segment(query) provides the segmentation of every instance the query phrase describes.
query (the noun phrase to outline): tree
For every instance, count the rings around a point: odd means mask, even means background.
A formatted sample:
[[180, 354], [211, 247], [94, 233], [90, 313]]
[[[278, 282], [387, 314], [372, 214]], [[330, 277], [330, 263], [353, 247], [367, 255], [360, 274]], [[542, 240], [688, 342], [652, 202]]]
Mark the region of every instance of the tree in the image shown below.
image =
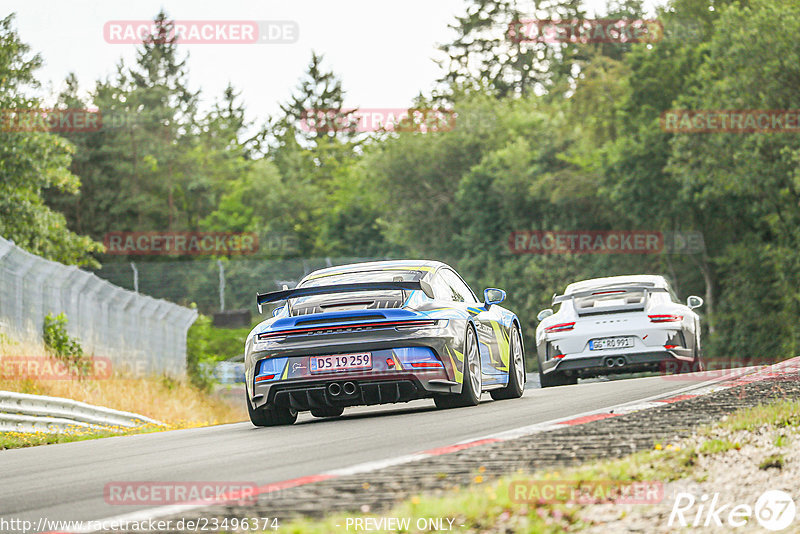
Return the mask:
[[[781, 318], [796, 317], [800, 312], [796, 280], [800, 278], [800, 174], [797, 170], [800, 159], [800, 144], [795, 133], [756, 133], [676, 134], [672, 140], [668, 167], [709, 227], [714, 229], [714, 243], [720, 252], [714, 260], [719, 281], [720, 303], [716, 326], [721, 334], [716, 342], [719, 350], [747, 351], [756, 346], [761, 353], [794, 354], [800, 344], [800, 332], [795, 321]], [[800, 31], [800, 7], [795, 2], [755, 0], [745, 5], [735, 3], [720, 7], [705, 62], [693, 72], [691, 88], [676, 99], [675, 108], [706, 110], [790, 110], [800, 108], [800, 96], [796, 89], [800, 80], [800, 44], [790, 37]], [[743, 302], [748, 306], [748, 319], [765, 318], [747, 339], [737, 333]]]
[[353, 110], [343, 110], [344, 97], [345, 93], [342, 87], [342, 82], [333, 71], [324, 71], [322, 66], [323, 56], [312, 51], [312, 56], [309, 64], [294, 93], [287, 102], [281, 105], [283, 116], [281, 123], [284, 128], [292, 128], [303, 144], [319, 148], [323, 142], [338, 139], [348, 142], [352, 141], [355, 134], [355, 126], [352, 115]]
[[[90, 104], [99, 110], [103, 123], [101, 131], [63, 134], [81, 148], [73, 169], [87, 185], [78, 198], [54, 194], [52, 201], [67, 213], [73, 223], [99, 239], [108, 231], [196, 229], [200, 219], [213, 209], [224, 186], [216, 182], [228, 180], [235, 169], [228, 166], [234, 159], [248, 156], [246, 151], [231, 152], [229, 145], [243, 127], [243, 118], [236, 108], [234, 91], [230, 88], [227, 111], [219, 107], [203, 118], [197, 117], [198, 92], [190, 91], [186, 77], [186, 56], [181, 59], [176, 38], [172, 34], [173, 22], [162, 11], [155, 17], [153, 34], [146, 37], [137, 52], [135, 63], [130, 68], [120, 62], [113, 78], [96, 82]], [[68, 80], [68, 90], [60, 97], [65, 102], [73, 100]]]
[[28, 251], [62, 263], [82, 265], [97, 265], [90, 253], [102, 251], [102, 245], [70, 231], [63, 215], [50, 209], [43, 200], [43, 190], [53, 188], [72, 195], [77, 194], [81, 181], [68, 170], [74, 148], [67, 141], [47, 131], [36, 128], [29, 129], [16, 122], [17, 117], [31, 117], [42, 104], [36, 99], [26, 95], [26, 91], [38, 85], [33, 73], [41, 64], [40, 55], [30, 55], [30, 47], [21, 41], [13, 27], [13, 15], [0, 20], [0, 78], [3, 88], [0, 94], [0, 109], [4, 110], [3, 126], [0, 130], [0, 234]]
[[273, 140], [267, 157], [275, 164], [286, 187], [299, 194], [288, 205], [298, 208], [286, 214], [284, 220], [291, 223], [291, 231], [300, 239], [300, 248], [303, 253], [321, 255], [354, 255], [372, 252], [380, 248], [381, 237], [375, 222], [380, 209], [373, 201], [369, 183], [359, 166], [365, 135], [357, 132], [353, 110], [344, 108], [344, 92], [341, 81], [334, 72], [323, 69], [323, 56], [312, 52], [311, 60], [295, 91], [281, 107], [283, 115], [271, 122]]
[[438, 90], [437, 95], [446, 98], [458, 92], [489, 91], [499, 97], [527, 94], [533, 92], [543, 93], [572, 75], [572, 61], [577, 49], [572, 43], [549, 43], [528, 41], [521, 34], [522, 21], [534, 19], [568, 19], [583, 18], [579, 0], [537, 0], [525, 2], [525, 8], [519, 8], [517, 0], [470, 0], [465, 15], [457, 17], [455, 25], [449, 26], [458, 34], [453, 41], [439, 47], [448, 57], [438, 63], [446, 72], [439, 82], [443, 87]]

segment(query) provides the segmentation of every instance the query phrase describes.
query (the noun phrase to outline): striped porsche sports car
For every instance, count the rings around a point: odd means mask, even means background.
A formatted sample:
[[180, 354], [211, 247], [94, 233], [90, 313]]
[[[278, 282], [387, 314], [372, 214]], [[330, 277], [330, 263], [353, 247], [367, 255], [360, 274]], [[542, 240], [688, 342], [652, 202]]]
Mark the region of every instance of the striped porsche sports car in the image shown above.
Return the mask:
[[254, 426], [293, 424], [299, 411], [309, 410], [316, 417], [337, 417], [349, 406], [404, 402], [422, 398], [433, 398], [438, 408], [477, 405], [482, 392], [489, 391], [494, 400], [521, 397], [525, 380], [524, 357], [520, 325], [516, 315], [497, 305], [505, 299], [505, 291], [493, 288], [485, 289], [482, 303], [457, 273], [444, 263], [429, 261], [383, 261], [326, 268], [307, 275], [295, 288], [257, 295], [259, 309], [270, 303], [282, 303], [273, 310], [273, 317], [259, 324], [248, 335], [245, 346], [245, 372], [248, 412]]

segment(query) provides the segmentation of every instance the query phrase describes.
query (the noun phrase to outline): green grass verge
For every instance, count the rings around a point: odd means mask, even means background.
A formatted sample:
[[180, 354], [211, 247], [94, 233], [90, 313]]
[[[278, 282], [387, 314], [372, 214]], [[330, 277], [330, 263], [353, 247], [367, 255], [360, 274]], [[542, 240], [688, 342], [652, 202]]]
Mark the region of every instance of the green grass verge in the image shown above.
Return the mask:
[[719, 425], [732, 430], [742, 430], [751, 431], [765, 424], [775, 428], [800, 426], [800, 400], [784, 400], [776, 403], [764, 404], [751, 408], [740, 410], [732, 414]]
[[110, 437], [162, 431], [165, 427], [149, 424], [127, 430], [118, 426], [110, 430], [86, 429], [79, 427], [58, 433], [36, 432], [0, 432], [0, 450], [15, 449], [42, 445], [73, 442]]

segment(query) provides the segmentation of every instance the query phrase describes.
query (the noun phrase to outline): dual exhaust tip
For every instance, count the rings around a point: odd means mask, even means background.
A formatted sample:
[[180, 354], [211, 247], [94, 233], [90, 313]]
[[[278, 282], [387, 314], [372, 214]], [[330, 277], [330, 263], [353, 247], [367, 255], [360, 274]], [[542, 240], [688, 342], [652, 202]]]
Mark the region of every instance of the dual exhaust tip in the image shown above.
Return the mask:
[[626, 361], [624, 357], [620, 357], [614, 358], [610, 357], [605, 360], [605, 365], [607, 368], [622, 367], [626, 365]]
[[349, 396], [355, 394], [357, 390], [357, 385], [353, 382], [344, 382], [342, 385], [336, 382], [328, 384], [328, 392], [331, 396], [336, 397], [342, 394]]

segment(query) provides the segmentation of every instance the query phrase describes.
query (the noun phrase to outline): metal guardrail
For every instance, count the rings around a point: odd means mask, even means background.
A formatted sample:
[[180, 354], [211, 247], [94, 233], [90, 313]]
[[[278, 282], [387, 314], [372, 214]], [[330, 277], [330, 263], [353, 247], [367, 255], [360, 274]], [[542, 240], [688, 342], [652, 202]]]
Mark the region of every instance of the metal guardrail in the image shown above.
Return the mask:
[[120, 427], [125, 429], [138, 427], [147, 424], [164, 426], [161, 422], [138, 414], [110, 409], [64, 398], [34, 395], [4, 391], [0, 391], [0, 431], [33, 432], [63, 432], [76, 429], [97, 429], [114, 430]]

